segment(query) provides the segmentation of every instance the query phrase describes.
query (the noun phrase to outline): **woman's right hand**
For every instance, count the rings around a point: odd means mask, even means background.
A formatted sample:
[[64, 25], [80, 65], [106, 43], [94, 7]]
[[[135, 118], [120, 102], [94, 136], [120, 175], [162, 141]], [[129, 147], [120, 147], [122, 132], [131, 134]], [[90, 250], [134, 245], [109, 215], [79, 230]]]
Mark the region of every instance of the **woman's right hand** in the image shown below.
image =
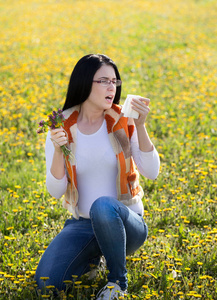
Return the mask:
[[66, 135], [65, 131], [60, 127], [61, 128], [53, 129], [51, 131], [51, 139], [55, 148], [56, 151], [61, 152], [62, 150], [61, 151], [61, 146], [66, 145], [68, 141]]

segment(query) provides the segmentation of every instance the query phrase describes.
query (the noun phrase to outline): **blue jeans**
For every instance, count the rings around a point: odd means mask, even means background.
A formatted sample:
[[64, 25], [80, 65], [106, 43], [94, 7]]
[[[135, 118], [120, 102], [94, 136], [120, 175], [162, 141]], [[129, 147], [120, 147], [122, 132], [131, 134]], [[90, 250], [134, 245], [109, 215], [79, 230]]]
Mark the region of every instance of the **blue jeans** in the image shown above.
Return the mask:
[[66, 220], [63, 230], [54, 238], [44, 253], [37, 268], [35, 278], [39, 288], [43, 290], [44, 284], [40, 277], [49, 277], [45, 285], [54, 285], [59, 291], [65, 288], [64, 280], [72, 280], [72, 275], [80, 276], [88, 272], [91, 264], [99, 265], [101, 255], [104, 255], [109, 272], [108, 277], [108, 281], [117, 282], [124, 291], [127, 287], [126, 256], [134, 252], [143, 244], [147, 237], [148, 229], [142, 217], [131, 210], [116, 199], [109, 197], [99, 197], [93, 204], [90, 211], [90, 219], [79, 218], [79, 220], [75, 219], [70, 219]]

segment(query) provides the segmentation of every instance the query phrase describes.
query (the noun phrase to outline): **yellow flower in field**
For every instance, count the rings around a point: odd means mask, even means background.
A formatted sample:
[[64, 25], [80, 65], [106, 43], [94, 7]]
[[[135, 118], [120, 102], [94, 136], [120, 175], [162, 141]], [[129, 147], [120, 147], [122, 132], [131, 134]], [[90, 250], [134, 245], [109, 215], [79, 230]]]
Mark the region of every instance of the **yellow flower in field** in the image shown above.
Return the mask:
[[186, 296], [192, 296], [196, 298], [201, 298], [203, 297], [199, 294], [196, 293], [198, 292], [192, 291], [188, 293], [187, 292]]
[[66, 281], [62, 281], [67, 284], [71, 284], [72, 282], [72, 280], [64, 280]]
[[202, 266], [204, 264], [201, 262], [197, 262], [197, 266], [198, 265]]
[[142, 260], [140, 259], [142, 258], [132, 258], [131, 260], [135, 262], [138, 261]]
[[107, 286], [108, 289], [113, 289], [115, 287], [113, 286]]
[[16, 238], [15, 237], [5, 236], [3, 237], [7, 240], [15, 240]]
[[157, 253], [155, 253], [151, 256], [153, 257], [156, 258], [154, 257], [159, 257], [161, 255]]
[[157, 279], [157, 278], [154, 274], [150, 273], [150, 274], [153, 278]]
[[15, 188], [20, 189], [21, 187], [22, 186], [16, 185], [15, 184]]
[[9, 263], [8, 264], [9, 268], [10, 267], [14, 265], [15, 264]]
[[178, 178], [179, 181], [184, 182], [186, 179], [187, 178]]
[[45, 281], [49, 279], [49, 277], [40, 277], [41, 280]]
[[190, 243], [187, 239], [183, 239], [182, 241], [188, 243]]

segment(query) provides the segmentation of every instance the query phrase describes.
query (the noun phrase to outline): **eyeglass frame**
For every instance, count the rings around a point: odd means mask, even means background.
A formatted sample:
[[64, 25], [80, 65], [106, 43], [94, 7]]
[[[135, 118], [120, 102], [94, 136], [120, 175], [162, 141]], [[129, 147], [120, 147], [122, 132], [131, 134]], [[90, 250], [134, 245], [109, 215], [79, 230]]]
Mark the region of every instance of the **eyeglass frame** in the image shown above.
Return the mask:
[[[100, 84], [105, 87], [109, 86], [111, 83], [117, 87], [121, 86], [122, 82], [120, 79], [114, 80], [104, 79], [100, 79], [98, 80], [94, 80], [92, 81]], [[103, 81], [107, 83], [105, 84], [101, 83], [104, 82]]]

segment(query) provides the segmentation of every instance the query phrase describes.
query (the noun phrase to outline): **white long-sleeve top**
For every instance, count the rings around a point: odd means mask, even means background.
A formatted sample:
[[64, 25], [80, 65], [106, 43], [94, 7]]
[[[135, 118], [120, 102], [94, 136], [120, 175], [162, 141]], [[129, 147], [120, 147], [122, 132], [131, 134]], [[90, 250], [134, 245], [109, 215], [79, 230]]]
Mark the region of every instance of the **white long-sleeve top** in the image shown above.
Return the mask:
[[[116, 179], [118, 171], [117, 166], [117, 160], [109, 139], [106, 126], [106, 122], [105, 120], [98, 131], [90, 135], [86, 135], [82, 133], [77, 128], [77, 140], [75, 157], [76, 161], [76, 165], [77, 185], [79, 198], [78, 199], [78, 211], [79, 215], [85, 218], [89, 218], [90, 207], [95, 200], [101, 196], [109, 196], [117, 198]], [[150, 152], [142, 152], [139, 148], [136, 129], [135, 129], [131, 139], [131, 148], [133, 158], [140, 173], [147, 178], [154, 180], [158, 176], [160, 164], [159, 156], [157, 151], [155, 148]], [[52, 163], [54, 151], [54, 147], [50, 137], [50, 132], [48, 132], [45, 149], [47, 174], [46, 179], [46, 185], [49, 192], [54, 198], [59, 198], [66, 192], [67, 184], [67, 179], [66, 175], [61, 179], [57, 179], [51, 174], [50, 170]], [[129, 206], [135, 212], [143, 215], [144, 210], [142, 201]]]

